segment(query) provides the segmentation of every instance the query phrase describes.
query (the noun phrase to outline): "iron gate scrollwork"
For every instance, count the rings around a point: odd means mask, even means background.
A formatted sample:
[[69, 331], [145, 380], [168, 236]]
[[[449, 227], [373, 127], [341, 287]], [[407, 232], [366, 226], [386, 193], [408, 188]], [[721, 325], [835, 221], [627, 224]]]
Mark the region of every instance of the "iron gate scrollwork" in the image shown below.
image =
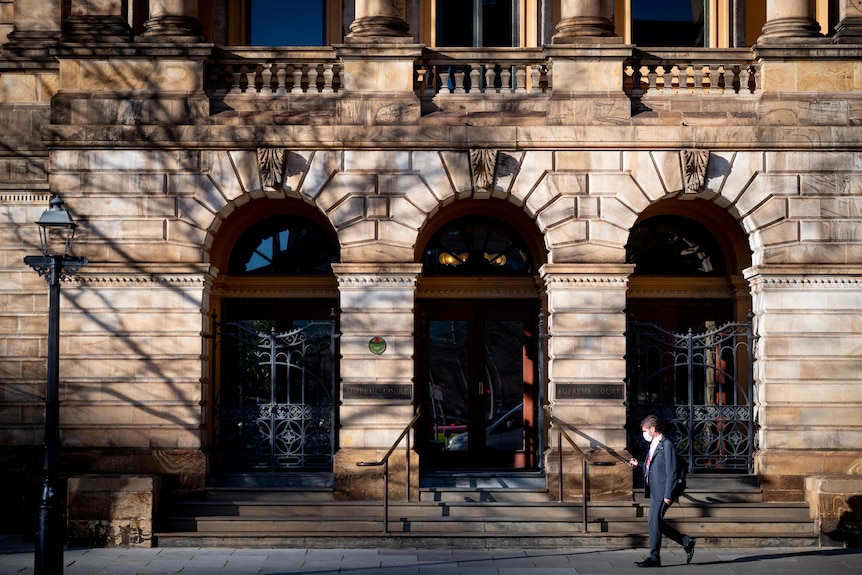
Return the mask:
[[333, 436], [334, 407], [333, 396], [335, 379], [334, 358], [336, 336], [333, 321], [309, 321], [290, 331], [277, 333], [273, 323], [262, 320], [215, 323], [214, 356], [221, 364], [213, 371], [219, 378], [214, 409], [214, 438], [222, 471], [252, 471], [331, 470], [334, 445]]
[[633, 453], [645, 452], [646, 446], [641, 437], [640, 423], [648, 414], [657, 414], [665, 424], [665, 433], [689, 463], [689, 471], [731, 471], [753, 473], [753, 456], [757, 449], [757, 428], [753, 363], [756, 342], [751, 323], [729, 323], [702, 333], [671, 333], [652, 323], [630, 322], [628, 331], [627, 360], [628, 382], [628, 444]]

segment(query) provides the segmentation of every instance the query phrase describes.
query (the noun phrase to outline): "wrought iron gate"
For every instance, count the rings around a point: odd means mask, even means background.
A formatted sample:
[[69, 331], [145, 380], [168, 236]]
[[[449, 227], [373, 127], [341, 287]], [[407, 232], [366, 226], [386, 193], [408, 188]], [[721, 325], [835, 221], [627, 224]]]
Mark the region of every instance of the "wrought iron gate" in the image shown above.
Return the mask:
[[689, 470], [753, 472], [753, 455], [757, 448], [757, 430], [753, 360], [756, 342], [751, 323], [729, 323], [704, 333], [671, 333], [652, 323], [629, 322], [627, 347], [628, 397], [627, 425], [629, 450], [636, 454], [645, 451], [646, 443], [641, 439], [640, 422], [649, 414], [654, 413], [664, 421], [665, 432], [689, 463]]
[[215, 323], [213, 357], [219, 362], [213, 373], [218, 377], [214, 410], [214, 438], [220, 470], [237, 472], [250, 471], [331, 470], [334, 445], [333, 436], [335, 371], [334, 367], [335, 343], [334, 321], [310, 321], [291, 331], [276, 333], [273, 321], [248, 320], [236, 322]]

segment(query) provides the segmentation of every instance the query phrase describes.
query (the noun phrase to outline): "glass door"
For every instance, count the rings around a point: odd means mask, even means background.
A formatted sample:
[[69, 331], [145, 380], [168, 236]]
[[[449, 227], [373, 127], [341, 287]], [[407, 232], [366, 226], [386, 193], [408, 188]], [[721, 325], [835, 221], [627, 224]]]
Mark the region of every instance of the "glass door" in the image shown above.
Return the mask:
[[496, 302], [446, 303], [423, 306], [421, 322], [423, 333], [422, 392], [425, 423], [420, 439], [424, 465], [431, 469], [494, 469], [535, 467], [535, 367], [537, 311], [532, 303]]

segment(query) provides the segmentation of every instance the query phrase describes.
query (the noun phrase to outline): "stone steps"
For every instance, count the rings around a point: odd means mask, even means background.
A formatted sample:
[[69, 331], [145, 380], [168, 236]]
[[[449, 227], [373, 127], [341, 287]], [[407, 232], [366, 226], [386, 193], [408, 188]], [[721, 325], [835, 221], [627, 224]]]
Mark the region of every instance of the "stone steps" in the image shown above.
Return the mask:
[[[548, 492], [531, 477], [470, 477], [433, 478], [420, 488], [420, 501], [390, 501], [387, 530], [384, 526], [382, 501], [335, 501], [331, 490], [319, 488], [248, 486], [213, 486], [203, 499], [171, 502], [164, 507], [157, 529], [156, 540], [159, 546], [226, 545], [237, 546], [298, 545], [328, 548], [342, 546], [367, 547], [529, 547], [570, 546], [600, 547], [639, 546], [645, 544], [648, 504], [637, 491], [635, 501], [589, 501], [587, 530], [584, 534], [581, 501], [548, 502]], [[680, 530], [699, 538], [699, 544], [720, 546], [817, 545], [817, 538], [806, 505], [759, 502], [759, 490], [739, 478], [728, 481], [731, 490], [723, 491], [710, 484], [716, 478], [702, 478], [679, 504], [670, 509], [666, 518]]]

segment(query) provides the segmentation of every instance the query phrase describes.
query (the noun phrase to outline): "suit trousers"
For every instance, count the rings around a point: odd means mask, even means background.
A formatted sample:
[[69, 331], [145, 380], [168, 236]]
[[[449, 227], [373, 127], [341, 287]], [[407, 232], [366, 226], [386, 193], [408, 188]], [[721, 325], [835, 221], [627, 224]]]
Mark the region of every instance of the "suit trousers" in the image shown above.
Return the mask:
[[689, 537], [684, 535], [664, 521], [664, 516], [670, 506], [664, 502], [660, 495], [651, 494], [648, 521], [649, 532], [650, 558], [659, 562], [662, 543], [662, 534], [680, 545], [685, 545], [688, 541]]

